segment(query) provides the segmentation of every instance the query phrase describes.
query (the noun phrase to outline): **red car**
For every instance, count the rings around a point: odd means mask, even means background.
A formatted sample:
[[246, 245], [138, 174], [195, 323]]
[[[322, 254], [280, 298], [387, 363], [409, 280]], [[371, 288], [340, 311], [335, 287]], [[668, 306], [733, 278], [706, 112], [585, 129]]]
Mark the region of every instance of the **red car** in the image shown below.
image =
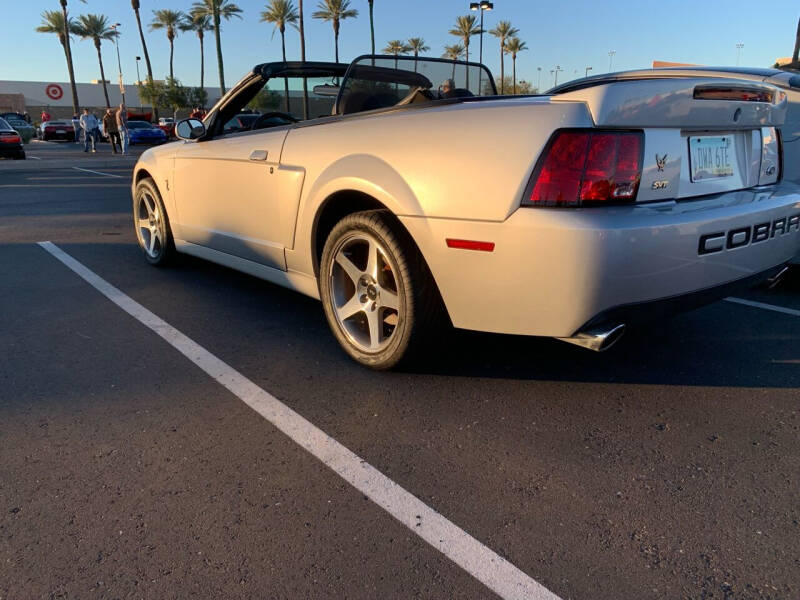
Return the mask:
[[174, 137], [174, 131], [175, 123], [173, 118], [165, 117], [161, 117], [156, 127], [162, 130], [166, 134], [168, 139]]

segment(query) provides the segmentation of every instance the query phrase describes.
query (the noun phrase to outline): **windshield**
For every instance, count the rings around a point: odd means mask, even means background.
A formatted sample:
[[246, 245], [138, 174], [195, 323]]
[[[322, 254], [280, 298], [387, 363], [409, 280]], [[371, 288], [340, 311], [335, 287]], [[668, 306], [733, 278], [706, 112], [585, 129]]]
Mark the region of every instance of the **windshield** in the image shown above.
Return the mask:
[[4, 119], [0, 118], [0, 129], [6, 129], [4, 130], [12, 129], [9, 125]]
[[128, 121], [128, 129], [148, 129], [152, 128], [151, 124], [143, 121]]
[[385, 56], [363, 56], [356, 60], [349, 69], [344, 80], [337, 105], [339, 114], [347, 114], [383, 108], [458, 98], [496, 95], [496, 89], [490, 72], [482, 65], [441, 59]]

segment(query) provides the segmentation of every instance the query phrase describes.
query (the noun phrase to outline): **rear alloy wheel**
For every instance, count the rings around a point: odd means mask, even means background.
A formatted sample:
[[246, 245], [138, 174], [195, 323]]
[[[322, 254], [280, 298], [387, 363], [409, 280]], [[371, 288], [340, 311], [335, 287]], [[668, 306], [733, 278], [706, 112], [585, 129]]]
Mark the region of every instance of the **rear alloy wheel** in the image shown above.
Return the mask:
[[145, 178], [138, 183], [135, 191], [133, 208], [134, 224], [139, 245], [145, 255], [146, 260], [155, 266], [162, 266], [168, 263], [173, 257], [175, 253], [174, 244], [165, 210], [159, 193], [152, 179]]
[[348, 354], [360, 363], [374, 369], [390, 369], [422, 347], [422, 338], [430, 334], [443, 320], [438, 293], [422, 257], [408, 235], [387, 211], [369, 211], [348, 215], [334, 227], [325, 244], [320, 269], [320, 294], [327, 319], [336, 338]]

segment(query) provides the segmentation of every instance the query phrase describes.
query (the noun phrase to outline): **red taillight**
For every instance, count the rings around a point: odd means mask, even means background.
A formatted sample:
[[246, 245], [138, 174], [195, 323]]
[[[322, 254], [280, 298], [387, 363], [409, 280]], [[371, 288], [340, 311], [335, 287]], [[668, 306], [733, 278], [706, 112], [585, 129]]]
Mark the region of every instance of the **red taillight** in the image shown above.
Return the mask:
[[533, 186], [529, 197], [523, 201], [523, 205], [546, 206], [577, 206], [611, 202], [627, 202], [635, 199], [641, 174], [643, 137], [642, 132], [577, 131], [563, 130], [555, 135], [533, 175]]
[[12, 133], [0, 132], [0, 141], [7, 143], [21, 143], [21, 138], [17, 133]]

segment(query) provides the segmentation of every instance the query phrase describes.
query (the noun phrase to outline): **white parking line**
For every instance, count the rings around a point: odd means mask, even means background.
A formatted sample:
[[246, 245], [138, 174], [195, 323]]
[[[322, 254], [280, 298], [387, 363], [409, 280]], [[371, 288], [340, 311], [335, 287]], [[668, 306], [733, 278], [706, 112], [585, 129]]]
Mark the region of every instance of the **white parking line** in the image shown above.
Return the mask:
[[41, 160], [41, 158], [39, 157], [33, 156], [28, 154], [27, 157], [27, 158], [35, 160]]
[[729, 302], [781, 313], [790, 315], [800, 317], [800, 310], [793, 309], [769, 304], [732, 297], [729, 297], [724, 299]]
[[504, 599], [559, 600], [557, 596], [383, 474], [317, 427], [241, 374], [50, 242], [39, 242], [40, 246], [59, 260], [122, 309], [156, 333], [277, 428], [409, 529]]
[[123, 178], [123, 176], [113, 174], [105, 173], [88, 169], [77, 167], [72, 167], [72, 169], [104, 176], [116, 178]]

